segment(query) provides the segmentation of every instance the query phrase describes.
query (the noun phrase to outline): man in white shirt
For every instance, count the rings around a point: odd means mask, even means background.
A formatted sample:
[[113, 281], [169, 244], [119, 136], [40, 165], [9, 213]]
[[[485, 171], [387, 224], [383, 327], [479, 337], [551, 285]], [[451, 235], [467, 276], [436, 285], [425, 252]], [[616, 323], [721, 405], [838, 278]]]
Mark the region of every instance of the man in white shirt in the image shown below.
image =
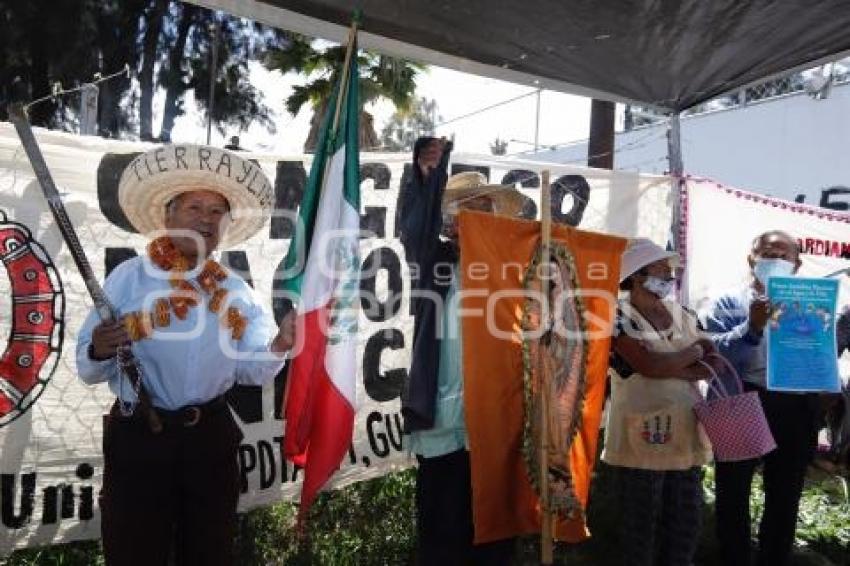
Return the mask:
[[[77, 362], [80, 379], [89, 384], [107, 382], [118, 399], [104, 422], [104, 479], [101, 500], [103, 546], [107, 564], [166, 565], [173, 543], [178, 564], [232, 565], [238, 494], [237, 450], [242, 434], [222, 396], [236, 383], [260, 385], [277, 376], [294, 341], [294, 316], [288, 314], [277, 328], [249, 285], [212, 259], [214, 249], [238, 244], [255, 234], [268, 218], [272, 201], [271, 185], [258, 166], [230, 152], [208, 147], [177, 145], [156, 148], [137, 157], [126, 169], [119, 185], [119, 203], [133, 226], [141, 233], [153, 237], [146, 256], [130, 259], [116, 267], [103, 284], [106, 295], [122, 316], [117, 324], [103, 324], [93, 310], [78, 333]], [[116, 349], [128, 344], [140, 365], [143, 386], [163, 424], [162, 432], [154, 432], [136, 406], [139, 400], [128, 378], [117, 368]]]

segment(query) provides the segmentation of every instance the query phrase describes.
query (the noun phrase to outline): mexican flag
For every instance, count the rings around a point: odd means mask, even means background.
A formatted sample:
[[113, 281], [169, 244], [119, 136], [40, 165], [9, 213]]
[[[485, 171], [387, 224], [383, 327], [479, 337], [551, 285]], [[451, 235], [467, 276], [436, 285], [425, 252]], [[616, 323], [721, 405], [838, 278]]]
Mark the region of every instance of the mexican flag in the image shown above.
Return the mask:
[[356, 355], [360, 273], [359, 247], [359, 184], [358, 125], [359, 107], [356, 38], [352, 37], [348, 50], [348, 64], [329, 102], [299, 214], [299, 224], [285, 261], [286, 273], [291, 276], [283, 282], [283, 289], [297, 299], [299, 342], [304, 344], [291, 361], [284, 404], [285, 423], [284, 454], [303, 469], [304, 475], [299, 516], [303, 519], [317, 493], [338, 468], [351, 443], [355, 410]]

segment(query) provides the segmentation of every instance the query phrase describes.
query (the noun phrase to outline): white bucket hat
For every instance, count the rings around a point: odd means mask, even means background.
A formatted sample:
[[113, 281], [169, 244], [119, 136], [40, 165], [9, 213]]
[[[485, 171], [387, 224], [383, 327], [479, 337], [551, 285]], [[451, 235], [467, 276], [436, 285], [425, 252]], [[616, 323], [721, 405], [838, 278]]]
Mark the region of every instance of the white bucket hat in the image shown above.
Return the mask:
[[231, 247], [245, 241], [260, 230], [270, 215], [274, 196], [272, 184], [258, 165], [232, 152], [212, 147], [183, 144], [159, 146], [136, 157], [125, 169], [119, 182], [118, 197], [120, 206], [131, 223], [139, 232], [146, 235], [164, 229], [165, 205], [180, 193], [197, 190], [209, 190], [222, 195], [229, 203], [232, 220], [222, 237], [221, 248]]
[[620, 284], [642, 268], [663, 259], [669, 259], [673, 268], [677, 268], [680, 264], [680, 258], [677, 252], [665, 250], [647, 238], [635, 238], [630, 240], [626, 250], [623, 252], [621, 261]]

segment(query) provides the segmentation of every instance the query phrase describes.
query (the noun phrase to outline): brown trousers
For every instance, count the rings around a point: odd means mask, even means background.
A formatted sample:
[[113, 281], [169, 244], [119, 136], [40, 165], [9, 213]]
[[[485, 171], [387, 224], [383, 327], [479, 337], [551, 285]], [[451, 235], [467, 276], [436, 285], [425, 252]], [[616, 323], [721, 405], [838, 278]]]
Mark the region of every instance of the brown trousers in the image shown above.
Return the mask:
[[121, 417], [115, 406], [105, 422], [103, 442], [104, 460], [104, 480], [100, 499], [104, 553], [107, 566], [166, 566], [173, 548], [176, 563], [182, 565], [226, 566], [234, 563], [233, 549], [237, 522], [238, 480], [237, 451], [242, 435], [226, 404], [204, 413], [196, 426], [186, 427], [180, 420], [168, 421], [160, 434], [152, 434], [140, 417]]

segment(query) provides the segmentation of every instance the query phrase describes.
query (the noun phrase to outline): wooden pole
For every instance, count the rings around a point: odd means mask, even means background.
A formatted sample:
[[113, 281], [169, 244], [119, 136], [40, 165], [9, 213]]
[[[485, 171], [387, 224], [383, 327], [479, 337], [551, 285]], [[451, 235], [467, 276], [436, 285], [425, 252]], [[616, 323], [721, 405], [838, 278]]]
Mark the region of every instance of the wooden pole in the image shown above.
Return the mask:
[[[538, 402], [541, 409], [539, 461], [540, 467], [541, 537], [541, 564], [548, 565], [553, 564], [553, 519], [550, 507], [548, 468], [549, 464], [549, 414], [550, 410], [549, 379], [545, 361], [545, 352], [541, 342], [538, 348], [537, 370], [539, 390]], [[551, 247], [551, 198], [550, 171], [545, 169], [542, 173], [541, 212], [541, 265], [548, 266], [541, 272], [541, 293], [544, 304], [541, 304], [541, 314], [546, 314], [545, 318], [541, 316], [541, 330], [545, 333], [549, 324], [552, 305], [548, 302], [552, 271], [550, 267]]]
[[589, 167], [613, 169], [614, 165], [615, 139], [615, 106], [614, 102], [592, 99], [588, 148], [588, 156], [587, 163]]
[[349, 69], [357, 32], [358, 22], [356, 17], [350, 29], [348, 39], [346, 54], [344, 61], [340, 87], [338, 94], [334, 118], [332, 125], [331, 131], [335, 133], [338, 125], [343, 101], [347, 92]]

